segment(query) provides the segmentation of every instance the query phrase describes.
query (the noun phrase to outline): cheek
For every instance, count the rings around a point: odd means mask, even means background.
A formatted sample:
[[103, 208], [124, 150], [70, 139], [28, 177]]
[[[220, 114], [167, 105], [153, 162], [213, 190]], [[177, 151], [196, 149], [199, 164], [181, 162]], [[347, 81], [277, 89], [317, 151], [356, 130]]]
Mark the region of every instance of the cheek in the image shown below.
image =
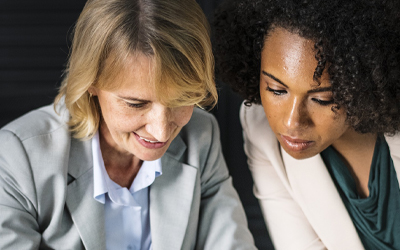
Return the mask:
[[316, 127], [320, 130], [319, 134], [324, 135], [330, 135], [335, 138], [340, 136], [348, 129], [348, 125], [346, 123], [346, 116], [344, 112], [339, 112], [335, 113], [330, 110], [322, 114], [318, 113], [317, 117], [314, 120]]
[[275, 120], [277, 119], [277, 114], [276, 109], [274, 109], [271, 107], [273, 106], [268, 103], [263, 103], [264, 112], [269, 122], [271, 123]]
[[182, 127], [186, 125], [189, 121], [193, 113], [194, 106], [188, 106], [186, 107], [181, 107], [176, 110], [176, 112], [174, 116], [175, 118], [175, 122], [178, 127]]
[[271, 127], [274, 127], [275, 124], [274, 124], [279, 118], [283, 114], [281, 109], [283, 108], [282, 103], [276, 102], [273, 101], [267, 94], [263, 94], [262, 96], [261, 94], [261, 100], [264, 111], [265, 114], [269, 122]]
[[102, 114], [104, 120], [111, 131], [109, 132], [113, 133], [113, 131], [128, 132], [132, 131], [132, 130], [138, 126], [137, 122], [142, 120], [139, 115], [131, 114], [130, 113], [126, 111], [124, 107], [120, 107], [113, 105], [111, 105], [111, 103], [104, 102], [101, 106]]
[[335, 124], [336, 124], [336, 130], [340, 133], [342, 134], [343, 133], [347, 130], [348, 130], [349, 126], [347, 123], [346, 115], [343, 113], [339, 114], [336, 114], [333, 119], [332, 123]]

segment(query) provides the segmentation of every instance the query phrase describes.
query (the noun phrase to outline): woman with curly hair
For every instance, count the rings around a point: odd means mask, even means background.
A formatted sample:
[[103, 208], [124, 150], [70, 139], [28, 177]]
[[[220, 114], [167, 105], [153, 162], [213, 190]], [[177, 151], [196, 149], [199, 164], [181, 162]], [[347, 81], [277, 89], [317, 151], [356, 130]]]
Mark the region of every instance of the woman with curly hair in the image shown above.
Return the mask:
[[400, 164], [400, 53], [399, 4], [394, 1], [340, 0], [325, 1], [313, 0], [241, 0], [219, 10], [216, 19], [216, 49], [217, 73], [223, 81], [229, 84], [246, 99], [241, 109], [240, 115], [245, 142], [244, 146], [255, 184], [254, 191], [260, 202], [268, 229], [276, 249], [400, 249], [400, 193], [399, 188]]

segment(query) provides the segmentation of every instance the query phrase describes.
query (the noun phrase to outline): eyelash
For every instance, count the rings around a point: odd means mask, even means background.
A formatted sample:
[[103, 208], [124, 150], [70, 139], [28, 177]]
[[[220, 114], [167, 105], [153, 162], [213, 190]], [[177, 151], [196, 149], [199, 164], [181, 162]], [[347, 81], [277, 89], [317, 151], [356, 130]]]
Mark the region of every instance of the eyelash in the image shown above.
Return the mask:
[[[334, 102], [333, 100], [327, 101], [319, 100], [321, 99], [312, 98], [311, 100], [317, 103], [322, 106], [327, 106], [333, 104]], [[280, 96], [284, 94], [288, 92], [285, 90], [276, 90], [269, 87], [267, 87], [267, 91], [271, 92], [275, 95], [278, 96]]]
[[275, 95], [279, 96], [286, 93], [286, 90], [276, 90], [269, 87], [267, 87], [267, 90], [271, 92]]
[[126, 102], [129, 107], [134, 108], [138, 108], [136, 109], [142, 108], [145, 104], [142, 103], [138, 104]]
[[313, 101], [318, 103], [319, 104], [323, 106], [327, 106], [333, 104], [334, 102], [333, 100], [327, 101], [319, 100], [321, 99], [312, 98]]

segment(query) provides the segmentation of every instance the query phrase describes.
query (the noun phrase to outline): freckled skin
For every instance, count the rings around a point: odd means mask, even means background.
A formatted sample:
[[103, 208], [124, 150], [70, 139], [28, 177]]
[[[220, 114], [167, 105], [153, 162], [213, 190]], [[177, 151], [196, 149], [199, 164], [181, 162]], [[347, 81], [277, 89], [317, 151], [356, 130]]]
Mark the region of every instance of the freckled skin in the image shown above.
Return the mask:
[[[144, 160], [149, 161], [158, 159], [165, 153], [173, 139], [177, 136], [183, 126], [187, 124], [190, 119], [193, 112], [193, 106], [186, 106], [174, 108], [167, 107], [160, 103], [155, 94], [155, 90], [152, 81], [153, 77], [152, 66], [152, 58], [139, 54], [130, 60], [126, 68], [116, 80], [121, 87], [109, 91], [92, 87], [90, 89], [98, 98], [102, 114], [102, 118], [100, 126], [100, 136], [106, 143], [112, 154], [125, 157], [135, 157], [134, 161], [139, 162]], [[166, 142], [165, 146], [160, 148], [152, 149], [147, 148], [140, 144], [135, 134], [152, 141]], [[128, 103], [142, 105], [139, 107], [131, 107]], [[140, 100], [131, 100], [132, 98]]]
[[[309, 92], [316, 88], [330, 88], [329, 77], [325, 71], [322, 76], [320, 85], [313, 81], [313, 76], [317, 63], [313, 48], [314, 42], [301, 37], [282, 28], [275, 28], [266, 39], [261, 56], [260, 89], [261, 100], [267, 118], [272, 129], [284, 150], [294, 158], [301, 159], [312, 157], [331, 145], [340, 144], [352, 130], [346, 123], [346, 115], [343, 108], [335, 112], [331, 111], [332, 91]], [[295, 150], [286, 143], [284, 137], [289, 137], [293, 140], [307, 141], [304, 150]], [[326, 104], [321, 106], [320, 101]]]

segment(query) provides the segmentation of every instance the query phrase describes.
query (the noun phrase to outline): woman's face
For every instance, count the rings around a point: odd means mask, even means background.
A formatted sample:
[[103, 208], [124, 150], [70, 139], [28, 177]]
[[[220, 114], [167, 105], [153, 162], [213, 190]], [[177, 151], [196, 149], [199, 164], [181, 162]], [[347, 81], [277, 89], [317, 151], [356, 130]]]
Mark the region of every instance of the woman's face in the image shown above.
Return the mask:
[[183, 126], [187, 124], [191, 117], [194, 106], [186, 106], [174, 108], [170, 108], [165, 106], [159, 102], [155, 94], [155, 89], [152, 83], [154, 76], [152, 69], [153, 63], [151, 58], [141, 54], [139, 54], [128, 63], [127, 70], [123, 70], [117, 79], [119, 88], [109, 91], [93, 87], [90, 90], [93, 94], [98, 96], [102, 117], [100, 125], [100, 133], [102, 140], [105, 140], [112, 149], [124, 154], [131, 154], [142, 160], [149, 161], [158, 159], [165, 153], [173, 139], [177, 136]]
[[350, 128], [346, 123], [346, 115], [343, 107], [334, 113], [331, 109], [333, 105], [331, 88], [329, 77], [325, 71], [322, 76], [320, 85], [313, 81], [313, 76], [317, 63], [314, 50], [314, 42], [301, 37], [282, 28], [275, 28], [266, 39], [261, 56], [260, 89], [261, 100], [267, 118], [272, 129], [280, 143], [286, 152], [296, 159], [302, 159], [311, 157], [319, 153], [332, 144], [339, 142]]

